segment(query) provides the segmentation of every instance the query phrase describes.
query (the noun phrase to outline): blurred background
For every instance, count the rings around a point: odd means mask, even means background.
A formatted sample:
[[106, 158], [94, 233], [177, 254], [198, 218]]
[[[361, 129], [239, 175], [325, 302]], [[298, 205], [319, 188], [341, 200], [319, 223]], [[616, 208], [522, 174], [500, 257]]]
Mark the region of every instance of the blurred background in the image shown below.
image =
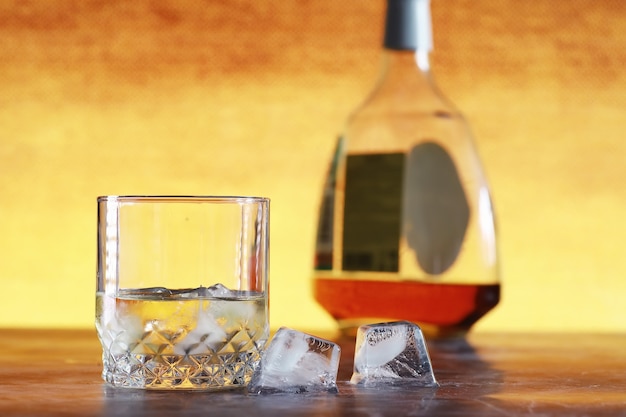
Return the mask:
[[[312, 299], [310, 281], [317, 214], [322, 184], [336, 137], [347, 115], [367, 94], [378, 75], [384, 0], [316, 0], [282, 1], [254, 0], [18, 1], [0, 0], [0, 327], [93, 327], [96, 256], [96, 196], [107, 194], [233, 194], [271, 197], [271, 325], [306, 329], [330, 329], [335, 324]], [[501, 304], [476, 325], [476, 331], [626, 331], [626, 258], [624, 254], [626, 193], [626, 4], [623, 0], [432, 0], [435, 50], [432, 56], [434, 79], [470, 122], [492, 189], [498, 217], [503, 289]]]

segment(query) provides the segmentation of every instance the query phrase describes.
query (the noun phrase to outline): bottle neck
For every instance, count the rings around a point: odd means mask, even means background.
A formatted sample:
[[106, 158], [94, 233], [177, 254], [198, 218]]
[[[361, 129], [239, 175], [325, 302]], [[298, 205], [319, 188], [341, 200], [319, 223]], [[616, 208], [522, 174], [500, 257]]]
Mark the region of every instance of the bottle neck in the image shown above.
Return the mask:
[[387, 0], [387, 6], [385, 23], [384, 44], [384, 48], [392, 50], [409, 50], [418, 51], [422, 54], [428, 54], [432, 49], [432, 27], [430, 9], [430, 0]]
[[430, 52], [423, 50], [405, 50], [401, 51], [390, 49], [383, 49], [383, 62], [387, 69], [402, 71], [404, 70], [413, 72], [417, 69], [421, 72], [426, 74], [430, 73]]
[[381, 87], [385, 89], [407, 90], [426, 89], [434, 87], [430, 72], [430, 53], [432, 49], [432, 34], [430, 8], [430, 0], [387, 0], [387, 6], [383, 50]]
[[431, 74], [429, 56], [432, 49], [432, 38], [431, 34], [429, 0], [388, 0], [384, 44], [381, 63], [381, 69], [378, 80], [364, 107], [373, 112], [407, 111], [415, 113], [432, 113], [434, 108], [438, 111], [444, 111], [450, 107], [445, 98], [439, 91]]
[[418, 84], [431, 85], [433, 81], [431, 75], [430, 71], [429, 52], [420, 50], [404, 50], [400, 51], [398, 50], [384, 49], [382, 57], [381, 83], [386, 84], [388, 89], [395, 85], [400, 89], [411, 89], [411, 85], [416, 83]]

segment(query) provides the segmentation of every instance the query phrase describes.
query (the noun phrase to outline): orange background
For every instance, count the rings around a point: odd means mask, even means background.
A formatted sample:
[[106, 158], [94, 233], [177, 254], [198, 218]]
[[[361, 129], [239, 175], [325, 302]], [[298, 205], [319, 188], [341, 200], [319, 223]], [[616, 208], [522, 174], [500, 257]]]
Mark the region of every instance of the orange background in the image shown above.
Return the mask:
[[[327, 329], [334, 324], [311, 298], [310, 285], [315, 225], [323, 178], [336, 137], [346, 117], [373, 85], [378, 69], [384, 6], [383, 0], [227, 1], [0, 1], [0, 283], [0, 327], [89, 327], [93, 324], [96, 251], [96, 196], [106, 194], [246, 194], [272, 197], [271, 218], [272, 326]], [[433, 0], [434, 41], [433, 70], [441, 90], [463, 111], [471, 125], [492, 187], [499, 223], [503, 286], [502, 303], [476, 326], [482, 330], [569, 330], [626, 331], [626, 258], [624, 254], [626, 195], [623, 185], [626, 175], [626, 4], [619, 0]]]

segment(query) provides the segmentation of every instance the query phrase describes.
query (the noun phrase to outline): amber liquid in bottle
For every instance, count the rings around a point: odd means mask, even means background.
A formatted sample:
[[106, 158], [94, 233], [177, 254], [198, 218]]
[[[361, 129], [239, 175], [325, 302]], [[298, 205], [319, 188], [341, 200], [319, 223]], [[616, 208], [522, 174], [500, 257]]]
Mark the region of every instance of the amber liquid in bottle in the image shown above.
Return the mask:
[[406, 281], [400, 282], [389, 281], [325, 278], [319, 275], [314, 279], [314, 292], [317, 302], [336, 319], [343, 332], [352, 333], [359, 325], [371, 323], [400, 320], [407, 320], [417, 323], [428, 336], [445, 337], [465, 334], [476, 321], [498, 304], [500, 296], [500, 284], [442, 284]]
[[340, 138], [326, 181], [319, 217], [313, 289], [315, 299], [333, 317], [344, 332], [351, 333], [360, 325], [384, 321], [409, 320], [419, 324], [427, 336], [443, 336], [463, 334], [499, 302], [500, 290], [497, 263], [495, 224], [489, 189], [468, 127], [460, 113], [443, 97], [434, 84], [428, 62], [431, 45], [429, 0], [388, 0], [382, 74], [372, 94], [350, 117]]

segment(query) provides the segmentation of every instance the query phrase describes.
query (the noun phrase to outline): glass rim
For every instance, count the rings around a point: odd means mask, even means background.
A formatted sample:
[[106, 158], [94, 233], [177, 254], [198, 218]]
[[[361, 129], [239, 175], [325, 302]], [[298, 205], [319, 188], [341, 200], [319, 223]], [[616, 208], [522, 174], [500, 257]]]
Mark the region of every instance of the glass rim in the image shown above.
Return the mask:
[[237, 203], [241, 204], [248, 203], [269, 203], [270, 199], [266, 197], [252, 196], [246, 196], [226, 195], [222, 196], [216, 195], [103, 195], [97, 197], [97, 202], [125, 202], [150, 203], [187, 202], [202, 203], [200, 202], [221, 203]]

